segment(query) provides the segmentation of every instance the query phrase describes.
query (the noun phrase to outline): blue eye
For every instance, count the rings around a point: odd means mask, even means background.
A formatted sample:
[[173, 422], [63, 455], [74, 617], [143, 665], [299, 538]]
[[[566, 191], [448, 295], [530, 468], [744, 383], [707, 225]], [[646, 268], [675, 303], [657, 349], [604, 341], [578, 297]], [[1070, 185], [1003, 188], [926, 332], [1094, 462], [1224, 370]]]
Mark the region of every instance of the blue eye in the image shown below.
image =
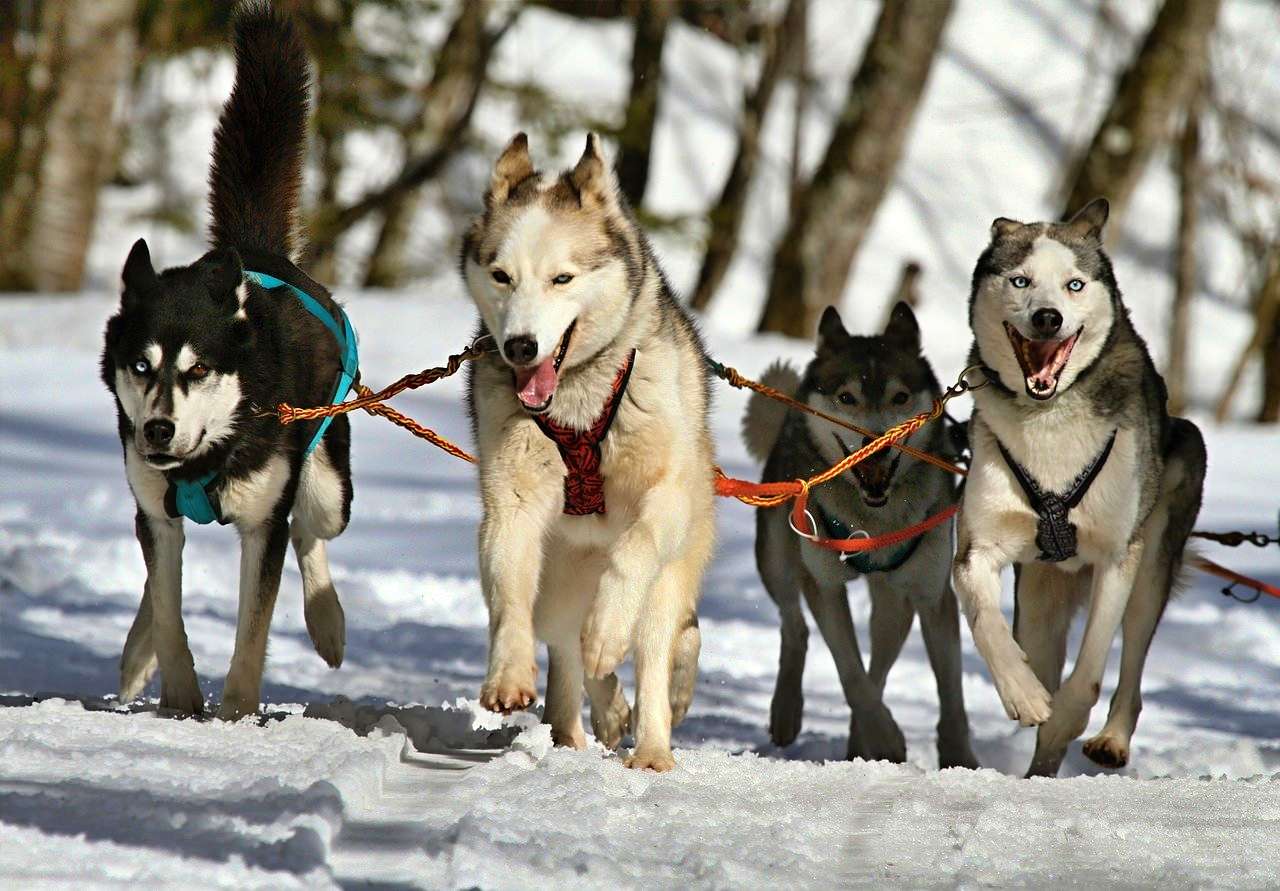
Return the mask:
[[1011, 277], [1010, 282], [1016, 288], [1027, 288], [1031, 283], [1028, 277], [1021, 275], [1018, 275]]
[[1081, 292], [1085, 286], [1085, 282], [1077, 278], [1076, 279], [1072, 279], [1067, 282], [1067, 288], [1073, 292]]
[[138, 358], [132, 365], [132, 369], [136, 374], [145, 375], [151, 371], [151, 366], [148, 360], [144, 358]]
[[573, 278], [572, 274], [562, 273], [553, 278], [553, 283], [557, 285], [564, 285], [569, 283]]

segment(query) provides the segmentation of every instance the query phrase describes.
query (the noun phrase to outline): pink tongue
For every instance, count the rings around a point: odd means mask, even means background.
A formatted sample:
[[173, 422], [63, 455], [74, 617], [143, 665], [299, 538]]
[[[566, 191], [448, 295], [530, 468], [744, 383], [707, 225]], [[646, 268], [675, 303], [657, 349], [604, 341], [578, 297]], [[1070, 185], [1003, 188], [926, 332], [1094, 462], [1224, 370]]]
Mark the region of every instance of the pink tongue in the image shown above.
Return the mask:
[[1054, 359], [1062, 342], [1046, 341], [1033, 341], [1028, 344], [1028, 356], [1032, 363], [1039, 367], [1031, 377], [1032, 381], [1044, 384], [1046, 388], [1053, 383], [1053, 373]]
[[548, 358], [532, 369], [521, 369], [516, 371], [517, 395], [521, 402], [528, 407], [536, 408], [545, 404], [555, 392], [558, 382], [558, 374], [556, 370], [553, 356]]

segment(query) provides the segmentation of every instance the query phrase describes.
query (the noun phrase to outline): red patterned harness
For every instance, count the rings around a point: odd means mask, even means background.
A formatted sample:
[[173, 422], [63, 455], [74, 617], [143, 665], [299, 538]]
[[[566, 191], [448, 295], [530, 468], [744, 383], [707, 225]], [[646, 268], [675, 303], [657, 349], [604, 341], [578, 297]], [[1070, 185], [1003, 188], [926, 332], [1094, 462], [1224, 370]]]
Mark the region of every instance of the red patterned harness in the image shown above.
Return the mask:
[[633, 367], [636, 351], [632, 350], [613, 382], [610, 394], [600, 414], [590, 427], [583, 431], [560, 425], [544, 415], [534, 416], [535, 421], [544, 434], [556, 444], [566, 469], [564, 484], [564, 514], [570, 516], [586, 516], [606, 513], [603, 475], [600, 470], [602, 460], [601, 445], [610, 428], [619, 407]]

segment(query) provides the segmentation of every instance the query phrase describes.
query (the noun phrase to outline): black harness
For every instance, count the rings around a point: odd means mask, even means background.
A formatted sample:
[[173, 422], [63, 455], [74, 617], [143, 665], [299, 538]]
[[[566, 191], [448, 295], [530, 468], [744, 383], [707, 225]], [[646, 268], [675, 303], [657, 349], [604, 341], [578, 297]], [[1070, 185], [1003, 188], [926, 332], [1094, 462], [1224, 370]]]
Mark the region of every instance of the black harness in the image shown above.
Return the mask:
[[1018, 464], [998, 439], [997, 444], [1003, 457], [1039, 518], [1036, 543], [1041, 550], [1038, 559], [1045, 562], [1062, 562], [1077, 555], [1077, 529], [1068, 519], [1068, 512], [1080, 503], [1105, 464], [1113, 447], [1117, 431], [1113, 431], [1100, 453], [1082, 470], [1065, 493], [1060, 494], [1044, 490], [1025, 468]]

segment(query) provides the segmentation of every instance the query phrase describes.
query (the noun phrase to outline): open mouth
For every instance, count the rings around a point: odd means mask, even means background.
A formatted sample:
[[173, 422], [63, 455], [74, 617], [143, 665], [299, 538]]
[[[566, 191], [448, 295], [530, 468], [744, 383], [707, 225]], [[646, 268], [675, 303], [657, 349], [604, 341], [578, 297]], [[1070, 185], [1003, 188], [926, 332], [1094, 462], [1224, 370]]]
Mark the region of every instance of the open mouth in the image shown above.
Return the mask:
[[[852, 468], [864, 505], [874, 508], [886, 506], [888, 499], [887, 494], [900, 463], [901, 453], [895, 453], [890, 457], [891, 449], [886, 448], [870, 456]], [[838, 434], [833, 434], [841, 450], [847, 455], [852, 454], [855, 450], [848, 447]]]
[[1005, 320], [1004, 326], [1024, 376], [1026, 391], [1031, 398], [1039, 400], [1049, 399], [1055, 394], [1060, 376], [1083, 329], [1079, 329], [1068, 338], [1056, 340], [1033, 340], [1025, 337], [1012, 325]]
[[568, 327], [563, 335], [557, 348], [548, 358], [537, 364], [514, 369], [517, 397], [526, 411], [532, 414], [545, 413], [550, 407], [556, 389], [558, 385], [560, 368], [567, 354], [576, 325], [576, 318]]

